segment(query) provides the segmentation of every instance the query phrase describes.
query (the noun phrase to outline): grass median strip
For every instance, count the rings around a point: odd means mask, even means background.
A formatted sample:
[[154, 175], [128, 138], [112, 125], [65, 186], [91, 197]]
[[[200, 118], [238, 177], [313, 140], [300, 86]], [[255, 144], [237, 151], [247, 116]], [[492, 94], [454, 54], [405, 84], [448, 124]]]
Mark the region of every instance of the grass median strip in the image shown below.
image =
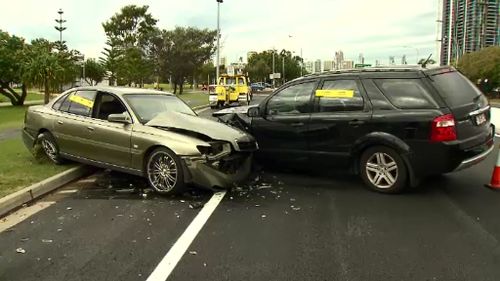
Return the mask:
[[24, 117], [24, 115], [27, 109], [27, 106], [10, 106], [6, 107], [1, 107], [0, 110], [0, 131], [6, 129], [16, 128], [21, 128], [23, 123]]
[[0, 197], [2, 197], [37, 182], [61, 172], [74, 166], [75, 165], [63, 165], [59, 166], [52, 163], [45, 159], [36, 159], [24, 145], [20, 139], [13, 139], [11, 140], [0, 141], [0, 147], [2, 147], [2, 156], [0, 159]]

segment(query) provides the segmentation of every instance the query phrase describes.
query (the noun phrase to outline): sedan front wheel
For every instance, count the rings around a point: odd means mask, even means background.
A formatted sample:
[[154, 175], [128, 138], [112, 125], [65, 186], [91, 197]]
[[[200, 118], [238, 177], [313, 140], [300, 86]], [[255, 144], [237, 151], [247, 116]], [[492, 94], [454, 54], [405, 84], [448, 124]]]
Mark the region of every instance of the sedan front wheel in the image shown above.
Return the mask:
[[149, 185], [157, 192], [163, 194], [173, 194], [181, 192], [185, 187], [183, 171], [179, 158], [170, 150], [166, 148], [157, 148], [149, 155], [146, 166], [146, 174]]

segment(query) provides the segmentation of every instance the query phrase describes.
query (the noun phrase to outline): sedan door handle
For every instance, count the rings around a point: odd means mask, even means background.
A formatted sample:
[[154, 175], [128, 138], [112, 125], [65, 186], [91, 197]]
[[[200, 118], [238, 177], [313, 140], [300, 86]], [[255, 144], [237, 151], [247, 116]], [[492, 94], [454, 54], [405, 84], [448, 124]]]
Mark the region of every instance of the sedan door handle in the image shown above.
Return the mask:
[[299, 127], [304, 126], [304, 123], [300, 122], [296, 122], [298, 123], [291, 123], [291, 126], [294, 127]]
[[89, 127], [86, 128], [90, 131], [94, 131], [94, 128], [89, 126]]
[[56, 122], [60, 125], [64, 124], [64, 122], [60, 120], [59, 120]]

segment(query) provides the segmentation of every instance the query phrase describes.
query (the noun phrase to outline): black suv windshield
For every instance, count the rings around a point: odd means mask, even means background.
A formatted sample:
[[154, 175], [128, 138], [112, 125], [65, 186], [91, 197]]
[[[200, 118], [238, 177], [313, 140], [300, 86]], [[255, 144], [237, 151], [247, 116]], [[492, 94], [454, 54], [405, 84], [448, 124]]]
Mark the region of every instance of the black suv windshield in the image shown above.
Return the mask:
[[141, 123], [146, 123], [153, 119], [159, 114], [164, 112], [171, 111], [188, 114], [189, 115], [196, 115], [191, 108], [178, 98], [174, 96], [153, 94], [155, 95], [145, 94], [135, 94], [131, 95], [125, 95], [125, 98], [138, 118], [139, 118]]
[[453, 71], [454, 72], [449, 72], [432, 76], [432, 80], [434, 85], [438, 90], [441, 96], [450, 107], [455, 107], [474, 102], [481, 93], [470, 81], [459, 72]]

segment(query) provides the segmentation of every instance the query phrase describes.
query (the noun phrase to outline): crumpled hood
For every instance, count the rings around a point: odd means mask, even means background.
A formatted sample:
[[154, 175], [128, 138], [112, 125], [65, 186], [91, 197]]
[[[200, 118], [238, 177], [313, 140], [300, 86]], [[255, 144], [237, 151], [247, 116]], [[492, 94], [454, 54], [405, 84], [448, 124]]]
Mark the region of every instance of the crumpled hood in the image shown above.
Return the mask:
[[145, 124], [146, 126], [167, 128], [172, 128], [190, 131], [205, 135], [215, 140], [222, 140], [232, 142], [237, 148], [236, 142], [237, 140], [242, 141], [254, 141], [253, 137], [242, 131], [219, 122], [192, 115], [176, 112], [165, 112], [158, 115], [150, 121]]
[[228, 114], [247, 114], [249, 108], [259, 106], [257, 105], [250, 105], [246, 106], [242, 106], [226, 108], [216, 112], [212, 113], [212, 116], [216, 117]]

